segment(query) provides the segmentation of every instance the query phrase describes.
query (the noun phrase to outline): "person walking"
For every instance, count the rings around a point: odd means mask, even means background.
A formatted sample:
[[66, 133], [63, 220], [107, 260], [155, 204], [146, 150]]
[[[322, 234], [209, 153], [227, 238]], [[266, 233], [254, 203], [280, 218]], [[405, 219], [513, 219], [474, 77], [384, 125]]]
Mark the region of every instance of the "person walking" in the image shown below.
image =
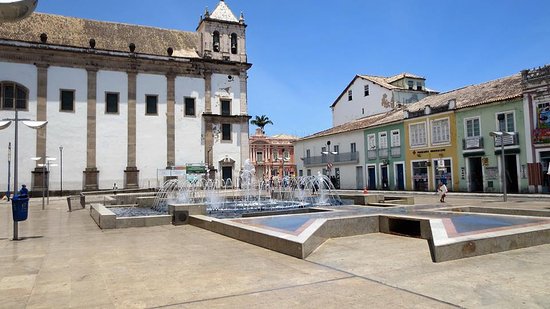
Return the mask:
[[448, 189], [444, 183], [442, 182], [440, 182], [438, 188], [438, 192], [440, 196], [440, 202], [445, 203], [445, 198], [448, 191]]

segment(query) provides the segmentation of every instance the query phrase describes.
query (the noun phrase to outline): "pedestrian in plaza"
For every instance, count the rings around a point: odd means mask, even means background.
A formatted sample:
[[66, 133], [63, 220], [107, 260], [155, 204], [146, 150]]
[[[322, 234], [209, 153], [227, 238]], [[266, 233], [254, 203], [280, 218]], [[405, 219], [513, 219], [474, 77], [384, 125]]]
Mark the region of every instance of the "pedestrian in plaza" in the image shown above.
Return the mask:
[[438, 188], [438, 192], [440, 196], [440, 202], [445, 203], [445, 198], [448, 191], [448, 189], [444, 183], [442, 182], [440, 182]]

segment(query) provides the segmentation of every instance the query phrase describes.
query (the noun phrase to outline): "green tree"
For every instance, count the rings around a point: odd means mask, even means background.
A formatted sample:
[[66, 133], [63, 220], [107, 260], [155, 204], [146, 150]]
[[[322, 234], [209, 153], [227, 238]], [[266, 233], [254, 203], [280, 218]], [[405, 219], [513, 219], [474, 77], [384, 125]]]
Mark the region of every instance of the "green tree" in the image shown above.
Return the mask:
[[268, 124], [274, 125], [273, 124], [273, 122], [265, 115], [261, 115], [263, 116], [256, 116], [254, 117], [256, 118], [251, 120], [251, 124], [256, 126], [262, 130], [262, 133], [266, 133], [264, 131], [264, 127]]

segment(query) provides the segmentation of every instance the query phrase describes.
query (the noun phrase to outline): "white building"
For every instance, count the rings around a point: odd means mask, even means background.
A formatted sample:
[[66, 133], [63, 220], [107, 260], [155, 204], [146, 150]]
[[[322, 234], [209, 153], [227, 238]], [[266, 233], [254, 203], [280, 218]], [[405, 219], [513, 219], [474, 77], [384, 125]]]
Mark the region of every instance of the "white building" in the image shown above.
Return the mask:
[[[19, 124], [19, 183], [32, 184], [33, 190], [41, 191], [43, 170], [39, 165], [47, 157], [56, 157], [58, 166], [63, 156], [63, 176], [60, 167], [50, 168], [50, 190], [92, 190], [110, 188], [116, 183], [119, 188], [133, 188], [157, 184], [159, 168], [184, 170], [191, 165], [207, 167], [223, 179], [236, 177], [248, 154], [247, 70], [252, 66], [247, 61], [244, 18], [237, 19], [223, 0], [213, 12], [205, 11], [195, 32], [188, 32], [35, 13], [20, 22], [1, 24], [0, 32], [0, 119], [13, 118], [17, 107], [20, 118], [48, 121], [47, 127], [36, 131]], [[8, 144], [14, 145], [14, 124], [0, 132], [0, 158], [8, 158]], [[0, 190], [7, 188], [8, 164], [0, 164]], [[42, 157], [39, 161], [32, 161], [30, 157]]]
[[365, 128], [379, 125], [394, 120], [396, 116], [403, 115], [397, 113], [395, 109], [389, 112], [373, 115], [356, 120], [301, 138], [294, 142], [294, 149], [295, 159], [299, 176], [312, 176], [321, 173], [325, 175], [330, 176], [336, 188], [341, 189], [357, 189], [363, 190], [366, 186], [366, 172], [364, 168], [366, 163], [365, 152]]
[[425, 83], [425, 78], [408, 73], [403, 73], [390, 77], [384, 77], [365, 75], [356, 75], [331, 106], [334, 127], [363, 117], [390, 111], [398, 104], [406, 104], [416, 102], [434, 92], [426, 88]]

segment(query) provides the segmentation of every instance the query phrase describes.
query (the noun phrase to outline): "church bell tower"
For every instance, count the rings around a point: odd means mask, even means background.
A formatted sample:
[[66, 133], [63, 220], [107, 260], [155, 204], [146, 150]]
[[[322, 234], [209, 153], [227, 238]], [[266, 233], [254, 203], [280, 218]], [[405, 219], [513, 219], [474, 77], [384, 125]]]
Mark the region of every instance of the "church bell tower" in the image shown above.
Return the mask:
[[200, 35], [201, 44], [199, 54], [202, 58], [226, 61], [247, 63], [246, 48], [246, 41], [245, 32], [246, 26], [242, 12], [238, 20], [231, 10], [223, 0], [221, 0], [211, 14], [207, 8], [204, 13], [196, 30]]

